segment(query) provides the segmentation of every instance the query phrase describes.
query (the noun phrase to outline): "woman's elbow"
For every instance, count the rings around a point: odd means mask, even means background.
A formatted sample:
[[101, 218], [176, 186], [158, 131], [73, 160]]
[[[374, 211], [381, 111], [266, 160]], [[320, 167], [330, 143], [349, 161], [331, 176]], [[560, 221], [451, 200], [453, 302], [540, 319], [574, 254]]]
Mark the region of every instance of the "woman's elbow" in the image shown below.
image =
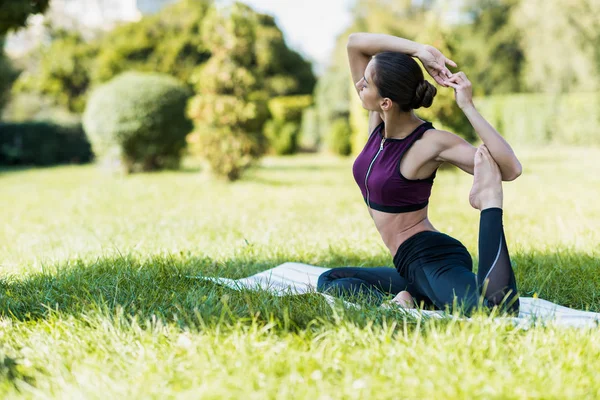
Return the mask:
[[348, 37], [347, 43], [345, 47], [350, 48], [354, 46], [357, 39], [357, 33], [351, 33]]
[[503, 180], [506, 181], [513, 181], [517, 179], [522, 173], [522, 167], [521, 165], [518, 161], [517, 164], [508, 174], [507, 173]]
[[359, 32], [354, 32], [356, 33], [351, 33], [348, 37], [346, 48], [356, 47], [358, 43], [359, 41], [360, 43], [361, 38], [363, 35], [363, 33]]

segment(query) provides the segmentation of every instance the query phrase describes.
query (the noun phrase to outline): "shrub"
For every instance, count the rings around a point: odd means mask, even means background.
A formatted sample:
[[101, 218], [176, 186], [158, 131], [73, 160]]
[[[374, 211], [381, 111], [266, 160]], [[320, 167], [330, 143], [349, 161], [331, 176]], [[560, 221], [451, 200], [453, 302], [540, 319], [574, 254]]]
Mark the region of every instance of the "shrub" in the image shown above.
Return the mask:
[[[329, 135], [332, 131], [332, 123], [338, 119], [349, 118], [350, 114], [350, 92], [347, 87], [352, 81], [347, 66], [345, 58], [343, 67], [330, 67], [319, 80], [315, 88], [314, 96], [319, 130], [319, 142], [325, 145], [330, 143]], [[351, 95], [356, 97], [356, 92]]]
[[317, 151], [321, 143], [320, 131], [318, 124], [318, 116], [316, 106], [312, 106], [304, 110], [302, 118], [298, 142], [299, 147], [305, 150]]
[[185, 138], [192, 128], [191, 122], [185, 116], [186, 103], [190, 95], [189, 90], [176, 79], [167, 75], [129, 72], [120, 75], [107, 83], [99, 87], [92, 93], [83, 117], [84, 127], [90, 138], [96, 156], [106, 161], [119, 160], [128, 173], [140, 170], [146, 171], [164, 168], [176, 168], [179, 164], [181, 155], [186, 143]]
[[282, 155], [296, 153], [298, 146], [298, 140], [303, 111], [312, 105], [312, 96], [308, 95], [299, 95], [297, 96], [281, 96], [270, 100], [268, 104], [269, 110], [272, 118], [265, 126], [264, 132], [271, 148], [278, 154]]
[[254, 47], [258, 17], [249, 7], [238, 2], [226, 9], [212, 8], [207, 17], [201, 33], [213, 56], [204, 65], [199, 67], [191, 79], [195, 84], [197, 95], [189, 102], [188, 115], [194, 120], [196, 129], [189, 139], [194, 143], [194, 150], [208, 161], [213, 173], [231, 180], [238, 179], [246, 168], [259, 159], [264, 152], [264, 143], [263, 126], [267, 119], [269, 112], [266, 106], [268, 94], [260, 90], [263, 77], [255, 67], [257, 55]]
[[312, 96], [308, 95], [299, 95], [295, 96], [282, 96], [271, 99], [268, 105], [273, 119], [289, 122], [293, 122], [300, 123], [303, 111], [312, 105]]
[[475, 99], [475, 103], [485, 117], [512, 144], [527, 144], [531, 145], [552, 143], [576, 145], [600, 145], [600, 93], [572, 93], [555, 95], [545, 94], [521, 94], [499, 95]]
[[279, 155], [287, 155], [295, 153], [297, 150], [297, 146], [299, 131], [299, 124], [292, 122], [287, 122], [276, 119], [277, 120], [270, 120], [265, 124], [264, 131], [266, 137], [272, 150]]
[[81, 113], [84, 108], [91, 82], [90, 71], [93, 70], [94, 60], [99, 49], [98, 45], [86, 43], [81, 33], [59, 30], [54, 32], [51, 44], [47, 47], [42, 46], [30, 55], [26, 61], [27, 66], [15, 83], [13, 89], [14, 93], [44, 95], [56, 105], [66, 107], [70, 112]]
[[212, 173], [218, 177], [227, 179], [229, 181], [234, 181], [239, 179], [244, 171], [256, 163], [264, 152], [264, 144], [260, 137], [251, 135], [239, 130], [231, 129], [222, 126], [217, 128], [209, 126], [205, 126], [195, 131], [189, 138], [192, 146], [197, 148], [196, 153], [202, 155], [209, 165]]
[[351, 141], [350, 143], [351, 128], [347, 119], [341, 118], [334, 121], [331, 127], [331, 131], [328, 136], [329, 140], [329, 149], [335, 153], [341, 155], [345, 156], [351, 154]]
[[80, 124], [63, 125], [47, 122], [28, 122], [24, 123], [12, 123], [0, 124], [0, 165], [38, 165], [43, 166], [66, 163], [84, 163], [92, 160], [93, 156], [90, 144]]

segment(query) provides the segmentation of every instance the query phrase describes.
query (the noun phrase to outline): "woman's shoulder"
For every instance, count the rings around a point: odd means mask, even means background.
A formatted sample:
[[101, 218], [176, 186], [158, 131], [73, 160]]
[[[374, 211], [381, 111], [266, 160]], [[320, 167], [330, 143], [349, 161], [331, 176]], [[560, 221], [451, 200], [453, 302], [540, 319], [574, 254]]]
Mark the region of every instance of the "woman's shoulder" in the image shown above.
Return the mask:
[[429, 141], [433, 141], [443, 143], [443, 142], [452, 141], [454, 137], [457, 137], [457, 135], [446, 130], [436, 128], [431, 124], [428, 129], [425, 130], [422, 137]]
[[427, 130], [423, 134], [422, 139], [423, 145], [434, 151], [437, 155], [443, 151], [454, 147], [460, 145], [469, 144], [464, 139], [456, 134], [443, 129], [432, 128]]

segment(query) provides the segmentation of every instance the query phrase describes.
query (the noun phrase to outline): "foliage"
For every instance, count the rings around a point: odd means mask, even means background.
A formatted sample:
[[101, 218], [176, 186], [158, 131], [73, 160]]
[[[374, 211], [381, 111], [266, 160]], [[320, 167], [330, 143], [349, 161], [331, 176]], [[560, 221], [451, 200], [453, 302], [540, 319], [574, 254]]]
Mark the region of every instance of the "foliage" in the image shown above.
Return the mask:
[[80, 124], [61, 125], [49, 122], [27, 122], [23, 123], [10, 123], [0, 124], [0, 165], [33, 165], [44, 166], [67, 163], [85, 163], [91, 161], [93, 156], [90, 144]]
[[468, 0], [464, 11], [469, 22], [460, 24], [446, 32], [450, 37], [451, 46], [449, 50], [449, 55], [468, 76], [473, 83], [473, 90], [476, 95], [486, 95], [519, 92], [525, 90], [522, 78], [525, 61], [525, 54], [521, 42], [522, 30], [513, 21], [513, 16], [522, 0]]
[[566, 3], [559, 0], [528, 0], [520, 2], [514, 13], [514, 23], [522, 30], [522, 40], [525, 57], [524, 80], [529, 90], [536, 92], [547, 92], [551, 93], [591, 91], [600, 89], [600, 80], [597, 72], [598, 42], [593, 41], [594, 35], [598, 41], [600, 27], [596, 21], [600, 8], [597, 1], [583, 0], [574, 0]]
[[333, 123], [331, 127], [331, 132], [328, 138], [328, 144], [329, 150], [336, 154], [345, 156], [351, 154], [351, 144], [350, 140], [351, 134], [351, 128], [346, 118], [337, 118]]
[[27, 20], [30, 15], [45, 12], [49, 5], [50, 0], [31, 0], [27, 1], [5, 0], [0, 3], [0, 37], [11, 30], [15, 30], [25, 25]]
[[203, 26], [202, 36], [212, 55], [208, 62], [199, 68], [192, 77], [197, 94], [189, 103], [188, 113], [195, 123], [196, 129], [189, 141], [193, 142], [195, 151], [206, 158], [214, 174], [232, 181], [240, 178], [243, 171], [252, 165], [265, 152], [266, 144], [262, 129], [269, 115], [267, 104], [268, 93], [260, 90], [264, 77], [255, 69], [257, 54], [254, 46], [258, 16], [251, 8], [239, 2], [226, 9], [211, 8]]
[[298, 140], [300, 132], [302, 120], [302, 114], [304, 110], [311, 106], [312, 100], [312, 96], [308, 95], [298, 95], [294, 96], [281, 96], [271, 99], [268, 104], [269, 109], [272, 119], [265, 124], [264, 132], [270, 146], [276, 154], [292, 154], [296, 152], [298, 147]]
[[348, 84], [351, 80], [347, 66], [342, 67], [335, 65], [329, 68], [319, 80], [316, 85], [314, 94], [316, 111], [318, 124], [316, 134], [317, 138], [316, 142], [323, 144], [328, 141], [328, 138], [332, 131], [332, 126], [334, 121], [340, 118], [348, 118], [350, 115], [349, 105], [351, 97], [348, 90]]
[[592, 52], [596, 72], [596, 76], [600, 76], [600, 22], [597, 17], [600, 13], [600, 3], [594, 0], [580, 0], [576, 2], [570, 2], [564, 10], [572, 28], [577, 32], [578, 44], [585, 51]]
[[80, 113], [84, 110], [89, 88], [92, 84], [90, 73], [94, 64], [94, 58], [100, 49], [96, 45], [87, 43], [79, 33], [60, 30], [54, 33], [54, 39], [49, 47], [40, 47], [39, 62], [29, 66], [19, 77], [13, 89], [16, 93], [27, 93], [43, 95], [52, 100], [55, 104], [65, 107], [70, 111]]
[[158, 14], [146, 16], [139, 21], [119, 26], [104, 36], [90, 41], [85, 39], [76, 31], [53, 30], [50, 47], [40, 46], [40, 55], [33, 56], [14, 87], [18, 93], [33, 93], [44, 94], [56, 104], [66, 106], [70, 111], [80, 113], [84, 110], [89, 89], [93, 86], [107, 81], [124, 71], [132, 70], [167, 73], [187, 82], [192, 70], [207, 60], [210, 54], [203, 45], [199, 33], [203, 19], [210, 2], [209, 0], [195, 1], [185, 0], [168, 7]]
[[96, 89], [91, 96], [83, 116], [84, 127], [90, 138], [96, 156], [105, 161], [121, 161], [128, 173], [138, 170], [148, 171], [165, 168], [177, 168], [185, 145], [185, 137], [193, 127], [185, 115], [186, 103], [190, 95], [189, 90], [175, 78], [162, 74], [153, 74], [134, 72], [128, 72], [117, 77]]
[[293, 154], [297, 151], [300, 128], [299, 124], [294, 122], [287, 122], [283, 120], [275, 119], [267, 121], [264, 127], [264, 133], [267, 140], [268, 140], [269, 146], [275, 154], [282, 155], [288, 155]]
[[283, 38], [283, 34], [276, 24], [272, 16], [263, 14], [257, 14], [256, 39], [254, 46], [256, 57], [256, 68], [258, 74], [264, 76], [264, 89], [272, 96], [282, 96], [306, 94], [311, 94], [316, 83], [316, 79], [312, 71], [311, 63], [306, 60], [299, 54], [288, 47]]
[[539, 145], [553, 143], [565, 145], [600, 145], [600, 93], [570, 93], [568, 94], [520, 94], [500, 95], [476, 99], [476, 104], [488, 121], [499, 130], [502, 134], [511, 144], [520, 145]]
[[0, 112], [8, 99], [9, 90], [17, 76], [17, 72], [8, 58], [4, 53], [3, 49], [4, 47], [4, 41], [2, 37], [0, 37]]
[[210, 53], [203, 41], [200, 34], [206, 14], [213, 0], [183, 0], [167, 7], [155, 15], [144, 16], [140, 21], [122, 25], [117, 27], [100, 40], [99, 45], [100, 49], [93, 72], [92, 81], [99, 83], [106, 82], [122, 72], [129, 70], [166, 73], [174, 76], [187, 83], [194, 69], [208, 60]]
[[53, 101], [46, 96], [32, 93], [16, 93], [12, 92], [10, 98], [2, 112], [2, 119], [6, 122], [46, 121], [54, 122], [60, 124], [79, 123], [81, 119], [80, 115], [70, 112], [65, 108], [54, 104]]
[[282, 96], [271, 99], [268, 104], [269, 109], [271, 114], [274, 119], [285, 121], [300, 122], [301, 120], [303, 111], [312, 105], [312, 96], [308, 95], [298, 95], [296, 96]]
[[320, 145], [320, 140], [317, 110], [314, 105], [307, 108], [303, 111], [298, 142], [299, 147], [305, 150], [316, 152]]

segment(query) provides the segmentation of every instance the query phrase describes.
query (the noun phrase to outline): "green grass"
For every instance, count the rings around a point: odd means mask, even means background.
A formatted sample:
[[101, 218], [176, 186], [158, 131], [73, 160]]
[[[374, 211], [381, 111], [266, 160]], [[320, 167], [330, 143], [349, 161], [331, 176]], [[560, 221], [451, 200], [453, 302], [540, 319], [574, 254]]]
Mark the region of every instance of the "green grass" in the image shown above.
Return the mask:
[[[551, 326], [521, 330], [483, 315], [472, 321], [418, 321], [397, 311], [365, 307], [360, 310], [331, 307], [316, 294], [278, 298], [266, 293], [239, 292], [190, 278], [189, 274], [240, 278], [291, 260], [329, 267], [391, 265], [391, 258], [373, 225], [351, 175], [351, 160], [306, 155], [286, 158], [267, 158], [242, 181], [232, 184], [214, 181], [193, 169], [116, 178], [92, 166], [72, 166], [43, 169], [0, 169], [0, 397], [57, 398], [330, 398], [592, 398], [599, 397], [600, 335], [596, 329], [568, 329]], [[505, 230], [521, 293], [578, 308], [600, 311], [600, 174], [596, 173], [600, 149], [548, 148], [519, 151], [525, 174], [516, 181], [505, 184]], [[436, 228], [463, 241], [476, 260], [478, 213], [467, 205], [472, 176], [446, 169], [437, 175], [429, 216]]]

